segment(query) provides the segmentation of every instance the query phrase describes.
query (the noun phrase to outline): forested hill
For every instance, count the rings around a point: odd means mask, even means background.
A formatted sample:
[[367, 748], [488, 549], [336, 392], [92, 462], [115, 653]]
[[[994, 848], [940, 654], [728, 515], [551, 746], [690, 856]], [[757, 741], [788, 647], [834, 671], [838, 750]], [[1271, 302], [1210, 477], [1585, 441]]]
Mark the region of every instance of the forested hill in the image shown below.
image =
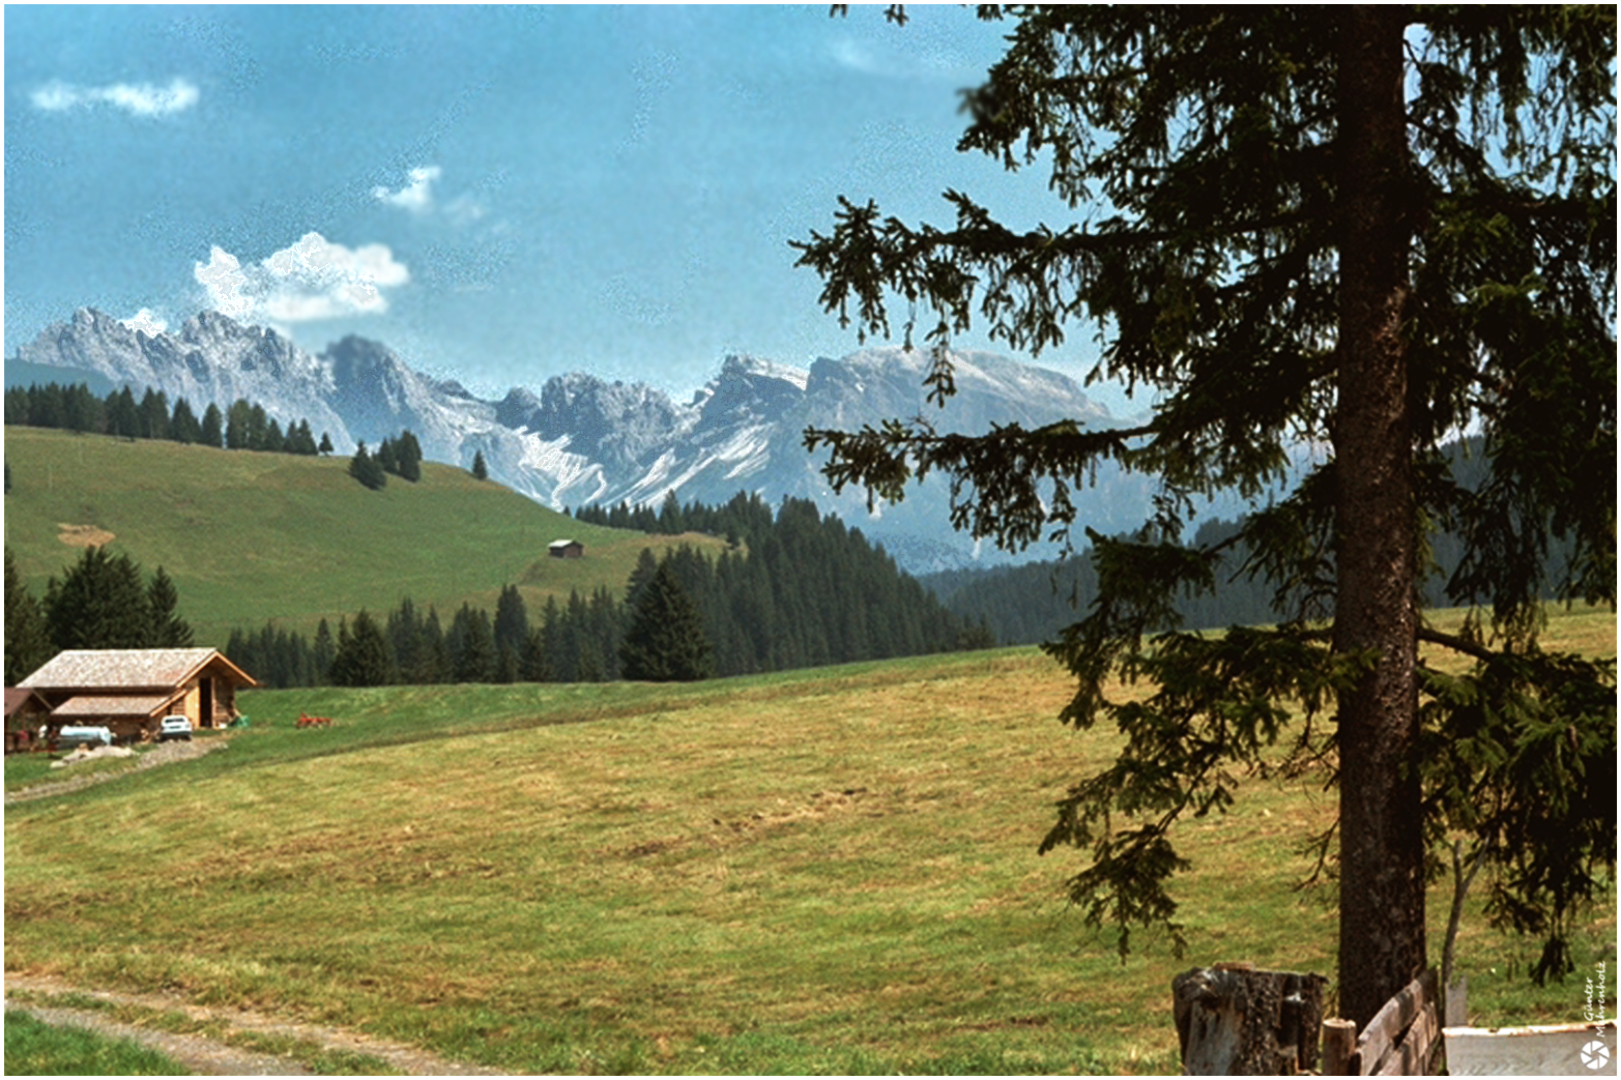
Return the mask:
[[901, 571], [892, 557], [831, 513], [824, 514], [809, 500], [785, 498], [775, 513], [759, 496], [740, 493], [723, 506], [681, 505], [672, 493], [656, 514], [648, 507], [581, 507], [573, 516], [588, 523], [668, 535], [703, 534], [726, 538], [731, 549], [715, 557], [686, 547], [673, 552], [672, 569], [701, 612], [712, 641], [719, 674], [741, 674], [994, 645], [975, 616], [956, 618], [912, 577]]
[[[406, 596], [388, 613], [354, 612], [334, 628], [323, 623], [313, 641], [272, 625], [232, 633], [227, 655], [269, 685], [548, 681], [609, 681], [635, 675], [625, 669], [622, 645], [637, 616], [633, 599], [659, 565], [666, 565], [695, 614], [715, 675], [737, 675], [990, 646], [995, 642], [977, 619], [959, 619], [865, 536], [805, 500], [786, 499], [775, 512], [757, 496], [740, 494], [723, 507], [682, 506], [672, 498], [656, 513], [646, 508], [580, 509], [576, 521], [649, 533], [641, 561], [621, 587], [571, 591], [566, 601], [551, 597], [531, 611], [514, 585], [503, 589], [495, 614], [468, 605], [444, 615]], [[729, 541], [718, 553], [681, 540], [699, 532]]]

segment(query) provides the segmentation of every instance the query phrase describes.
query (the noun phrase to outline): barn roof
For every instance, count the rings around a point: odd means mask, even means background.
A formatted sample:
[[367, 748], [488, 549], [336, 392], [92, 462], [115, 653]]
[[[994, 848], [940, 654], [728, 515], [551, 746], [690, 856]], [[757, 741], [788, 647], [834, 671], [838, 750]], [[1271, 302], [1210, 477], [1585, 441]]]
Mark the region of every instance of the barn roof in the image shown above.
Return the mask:
[[44, 710], [49, 710], [49, 705], [32, 689], [20, 687], [4, 687], [4, 715], [9, 717], [21, 710], [32, 700]]
[[75, 696], [57, 707], [51, 714], [53, 720], [81, 717], [114, 717], [127, 716], [147, 718], [165, 710], [177, 697], [172, 694], [158, 695], [123, 695], [109, 696], [87, 695]]
[[19, 683], [19, 687], [46, 690], [119, 690], [164, 689], [179, 686], [210, 663], [221, 665], [241, 684], [249, 686], [258, 684], [212, 647], [186, 649], [112, 650], [65, 650]]

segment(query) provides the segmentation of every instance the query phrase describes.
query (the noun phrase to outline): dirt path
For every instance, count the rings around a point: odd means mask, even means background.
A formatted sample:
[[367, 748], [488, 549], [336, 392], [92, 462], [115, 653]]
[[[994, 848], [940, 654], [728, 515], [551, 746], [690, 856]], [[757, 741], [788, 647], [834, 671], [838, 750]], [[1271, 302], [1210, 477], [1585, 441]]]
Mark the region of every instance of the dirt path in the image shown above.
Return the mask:
[[168, 1033], [113, 1020], [98, 1009], [74, 1009], [11, 1002], [10, 993], [21, 990], [44, 994], [78, 993], [107, 1002], [181, 1013], [197, 1021], [218, 1021], [238, 1031], [313, 1041], [328, 1050], [363, 1054], [383, 1061], [406, 1075], [506, 1075], [496, 1070], [447, 1061], [420, 1049], [326, 1026], [289, 1022], [249, 1010], [211, 1008], [191, 1005], [176, 996], [81, 990], [53, 977], [6, 973], [7, 1009], [22, 1009], [51, 1024], [78, 1026], [109, 1037], [133, 1039], [163, 1052], [198, 1075], [313, 1075], [312, 1071], [291, 1058], [246, 1051], [205, 1035]]

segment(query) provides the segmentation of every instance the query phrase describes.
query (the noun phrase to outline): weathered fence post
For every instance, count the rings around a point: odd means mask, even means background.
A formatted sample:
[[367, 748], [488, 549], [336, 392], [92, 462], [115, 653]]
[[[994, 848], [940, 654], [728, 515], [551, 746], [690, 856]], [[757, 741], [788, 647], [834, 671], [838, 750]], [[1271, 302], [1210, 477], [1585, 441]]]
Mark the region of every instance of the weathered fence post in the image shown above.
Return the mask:
[[1173, 979], [1173, 1010], [1185, 1075], [1289, 1075], [1312, 1069], [1316, 1064], [1326, 978], [1316, 974], [1253, 970], [1249, 964], [1219, 964], [1214, 967], [1190, 970]]
[[1349, 1076], [1360, 1075], [1360, 1055], [1357, 1049], [1357, 1028], [1354, 1021], [1332, 1018], [1323, 1020], [1322, 1037], [1322, 1063], [1321, 1074], [1325, 1076]]

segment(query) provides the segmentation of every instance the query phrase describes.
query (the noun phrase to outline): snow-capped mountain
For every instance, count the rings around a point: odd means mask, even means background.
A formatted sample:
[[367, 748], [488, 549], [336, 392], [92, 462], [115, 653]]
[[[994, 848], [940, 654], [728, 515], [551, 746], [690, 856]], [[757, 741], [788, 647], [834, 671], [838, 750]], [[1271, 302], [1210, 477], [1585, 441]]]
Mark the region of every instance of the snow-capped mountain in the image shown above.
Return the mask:
[[[516, 387], [497, 403], [480, 400], [456, 383], [426, 378], [380, 342], [349, 336], [312, 356], [279, 334], [206, 311], [172, 333], [147, 334], [87, 308], [19, 350], [7, 371], [63, 368], [62, 382], [89, 371], [115, 385], [162, 390], [172, 402], [184, 396], [198, 414], [211, 402], [224, 409], [240, 397], [259, 404], [283, 426], [306, 419], [344, 454], [408, 428], [415, 433], [428, 459], [467, 466], [482, 452], [492, 477], [551, 507], [661, 502], [671, 490], [684, 502], [724, 503], [742, 489], [776, 503], [783, 495], [810, 498], [885, 544], [903, 565], [918, 572], [963, 564], [976, 556], [973, 541], [950, 531], [947, 486], [939, 477], [911, 490], [903, 503], [868, 509], [863, 491], [834, 495], [820, 471], [826, 452], [806, 453], [802, 435], [807, 427], [851, 429], [895, 417], [929, 416], [941, 430], [983, 432], [994, 423], [1046, 424], [1067, 417], [1106, 427], [1112, 418], [1068, 377], [987, 353], [955, 354], [956, 394], [943, 410], [925, 402], [926, 356], [893, 348], [869, 349], [840, 359], [818, 358], [808, 370], [750, 356], [729, 356], [713, 379], [684, 404], [648, 384], [611, 382], [580, 373], [550, 377], [538, 391]], [[1146, 497], [1136, 485], [1124, 485], [1098, 504], [1087, 523], [1103, 530], [1140, 522]]]
[[207, 310], [184, 324], [178, 331], [150, 335], [94, 309], [79, 309], [69, 323], [50, 327], [33, 342], [19, 349], [14, 360], [29, 365], [92, 372], [117, 386], [130, 385], [138, 394], [147, 386], [164, 391], [171, 403], [183, 396], [199, 416], [211, 401], [224, 409], [240, 397], [259, 404], [282, 425], [308, 418], [314, 432], [329, 431], [335, 444], [352, 451], [354, 444], [341, 417], [328, 403], [333, 387], [330, 369], [272, 330], [240, 325], [227, 317]]

